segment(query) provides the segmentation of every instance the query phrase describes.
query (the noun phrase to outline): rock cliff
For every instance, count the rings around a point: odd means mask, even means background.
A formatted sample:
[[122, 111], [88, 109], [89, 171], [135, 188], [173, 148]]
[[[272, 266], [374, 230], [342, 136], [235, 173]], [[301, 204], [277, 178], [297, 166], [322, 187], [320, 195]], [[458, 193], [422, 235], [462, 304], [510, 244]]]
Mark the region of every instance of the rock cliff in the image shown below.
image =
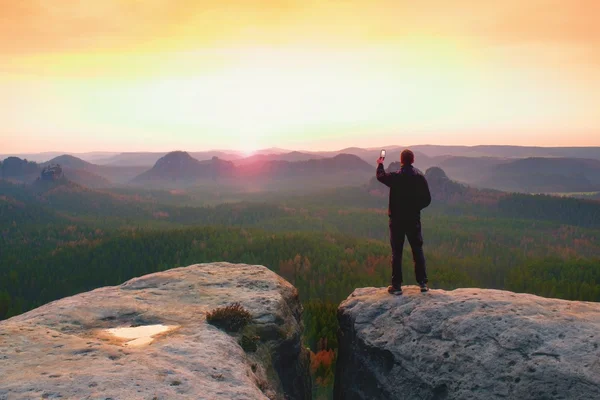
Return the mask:
[[[0, 399], [38, 399], [42, 398], [87, 399], [309, 399], [311, 395], [308, 354], [301, 344], [301, 307], [296, 289], [276, 274], [261, 266], [212, 263], [174, 269], [133, 279], [118, 287], [107, 287], [59, 300], [0, 323]], [[251, 314], [251, 322], [240, 333], [227, 333], [206, 322], [207, 312], [232, 303], [240, 302]], [[242, 350], [242, 335], [247, 343]]]
[[368, 288], [358, 289], [340, 305], [338, 312], [340, 327], [340, 347], [336, 373], [335, 398], [347, 400], [362, 399], [585, 399], [600, 398], [600, 304], [559, 300], [495, 290], [461, 289], [452, 291], [434, 290], [422, 295], [416, 287], [408, 287], [402, 296], [390, 296], [384, 289]]

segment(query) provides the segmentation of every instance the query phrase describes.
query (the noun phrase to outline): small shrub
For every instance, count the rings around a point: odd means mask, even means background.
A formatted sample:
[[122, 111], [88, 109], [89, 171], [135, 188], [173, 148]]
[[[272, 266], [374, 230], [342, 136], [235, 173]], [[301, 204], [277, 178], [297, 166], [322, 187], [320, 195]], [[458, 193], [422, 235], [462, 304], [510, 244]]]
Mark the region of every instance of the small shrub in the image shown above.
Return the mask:
[[224, 307], [220, 307], [208, 313], [206, 317], [207, 322], [219, 328], [229, 332], [238, 332], [250, 322], [252, 318], [251, 315], [240, 303], [237, 302]]

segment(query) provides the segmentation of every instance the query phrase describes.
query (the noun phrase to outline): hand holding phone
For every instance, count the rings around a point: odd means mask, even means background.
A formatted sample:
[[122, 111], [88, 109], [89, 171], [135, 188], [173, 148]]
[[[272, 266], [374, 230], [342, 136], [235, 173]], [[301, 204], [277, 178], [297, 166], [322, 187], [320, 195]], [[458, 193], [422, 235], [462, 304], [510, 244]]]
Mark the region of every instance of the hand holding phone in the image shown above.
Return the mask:
[[378, 160], [377, 159], [377, 164], [383, 164], [384, 158], [385, 160], [386, 152], [383, 148], [380, 153], [380, 156]]

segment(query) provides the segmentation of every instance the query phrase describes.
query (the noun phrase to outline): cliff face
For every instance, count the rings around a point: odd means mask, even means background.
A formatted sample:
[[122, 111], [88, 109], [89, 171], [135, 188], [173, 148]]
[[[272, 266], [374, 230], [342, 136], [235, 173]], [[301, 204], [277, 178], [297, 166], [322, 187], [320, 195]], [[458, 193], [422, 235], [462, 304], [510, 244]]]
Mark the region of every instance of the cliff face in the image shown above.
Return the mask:
[[600, 398], [600, 304], [559, 300], [495, 290], [465, 289], [450, 291], [434, 290], [422, 295], [416, 287], [408, 287], [403, 296], [391, 296], [383, 289], [368, 288], [358, 289], [339, 306], [338, 315], [340, 323], [340, 349], [336, 374], [335, 398], [344, 400], [363, 399], [583, 399]]
[[[310, 399], [309, 356], [301, 343], [301, 307], [295, 288], [265, 267], [222, 263], [212, 263], [180, 268], [136, 278], [116, 287], [107, 287], [59, 300], [0, 323], [0, 399], [65, 398], [162, 399], [182, 398], [200, 399]], [[206, 312], [238, 301], [251, 313], [252, 321], [241, 333], [227, 333], [206, 322]], [[242, 334], [247, 338], [246, 352], [240, 345]], [[138, 328], [119, 331], [110, 330], [123, 327]]]

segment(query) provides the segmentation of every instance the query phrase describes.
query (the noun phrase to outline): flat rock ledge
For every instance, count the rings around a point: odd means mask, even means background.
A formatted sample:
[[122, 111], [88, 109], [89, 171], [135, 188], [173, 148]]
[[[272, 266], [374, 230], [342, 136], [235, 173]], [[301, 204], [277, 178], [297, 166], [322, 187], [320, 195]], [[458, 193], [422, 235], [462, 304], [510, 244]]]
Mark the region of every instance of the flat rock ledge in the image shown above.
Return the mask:
[[340, 305], [338, 312], [340, 327], [340, 347], [336, 373], [335, 400], [371, 399], [600, 399], [600, 303], [568, 301], [496, 290], [462, 289], [450, 291], [434, 290], [422, 295], [416, 287], [408, 286], [402, 296], [390, 296], [384, 288], [359, 288]]
[[[296, 288], [263, 266], [224, 263], [220, 262], [173, 269], [133, 279], [119, 286], [102, 288], [53, 302], [16, 317], [0, 322], [0, 399], [192, 399], [309, 399], [311, 395], [308, 352], [302, 345], [302, 309]], [[229, 334], [206, 322], [206, 312], [234, 302], [240, 302], [252, 315], [252, 322], [240, 334]], [[129, 346], [126, 339], [120, 339], [108, 333], [109, 329], [164, 324], [168, 329], [149, 338], [142, 338], [141, 345]], [[243, 332], [251, 332], [257, 347], [245, 352], [239, 343]]]

